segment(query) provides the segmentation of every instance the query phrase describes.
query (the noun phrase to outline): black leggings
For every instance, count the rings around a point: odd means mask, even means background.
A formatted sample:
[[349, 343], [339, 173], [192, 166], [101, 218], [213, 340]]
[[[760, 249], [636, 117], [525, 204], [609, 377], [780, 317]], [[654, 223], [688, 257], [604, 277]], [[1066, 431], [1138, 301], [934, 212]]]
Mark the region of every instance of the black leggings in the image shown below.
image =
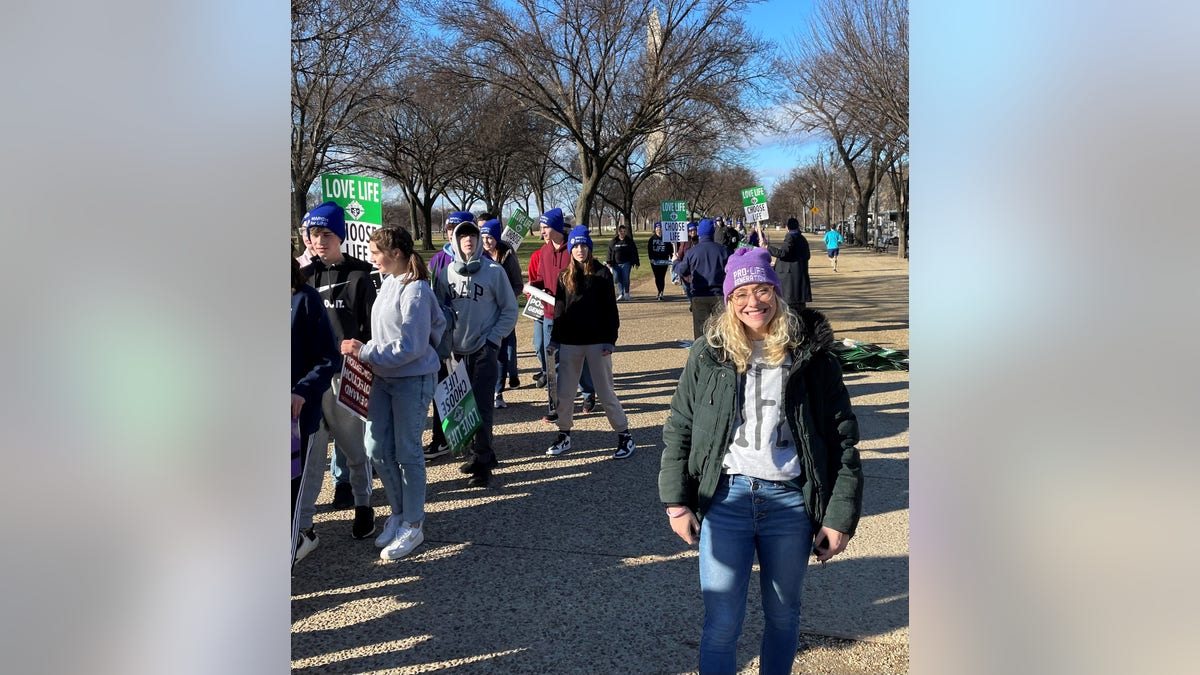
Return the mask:
[[664, 280], [668, 269], [668, 265], [655, 265], [651, 264], [658, 293], [661, 295], [664, 291]]

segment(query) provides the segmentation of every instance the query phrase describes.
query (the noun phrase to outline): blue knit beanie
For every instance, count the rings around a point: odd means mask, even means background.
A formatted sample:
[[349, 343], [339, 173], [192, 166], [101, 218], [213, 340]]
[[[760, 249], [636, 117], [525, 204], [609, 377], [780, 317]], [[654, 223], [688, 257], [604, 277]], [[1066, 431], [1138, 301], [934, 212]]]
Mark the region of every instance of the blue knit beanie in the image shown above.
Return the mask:
[[704, 240], [705, 239], [712, 240], [714, 236], [715, 230], [714, 220], [705, 218], [700, 221], [697, 228], [697, 233], [700, 239]]
[[448, 228], [452, 226], [456, 227], [463, 222], [475, 222], [473, 214], [468, 211], [460, 211], [458, 212], [453, 212], [447, 219], [444, 228]]
[[593, 250], [593, 243], [590, 236], [589, 228], [585, 225], [578, 225], [572, 229], [568, 238], [568, 250], [573, 250], [575, 246], [582, 244], [586, 245], [589, 250]]
[[326, 201], [315, 207], [307, 213], [303, 219], [306, 235], [310, 227], [322, 227], [330, 230], [342, 241], [346, 239], [345, 218], [345, 213], [343, 208], [332, 201]]
[[480, 230], [481, 234], [486, 234], [500, 242], [503, 231], [503, 227], [501, 224], [499, 219], [491, 219], [480, 226]]
[[539, 221], [542, 225], [550, 228], [561, 234], [565, 232], [564, 225], [563, 213], [561, 208], [555, 208], [544, 213], [540, 216]]

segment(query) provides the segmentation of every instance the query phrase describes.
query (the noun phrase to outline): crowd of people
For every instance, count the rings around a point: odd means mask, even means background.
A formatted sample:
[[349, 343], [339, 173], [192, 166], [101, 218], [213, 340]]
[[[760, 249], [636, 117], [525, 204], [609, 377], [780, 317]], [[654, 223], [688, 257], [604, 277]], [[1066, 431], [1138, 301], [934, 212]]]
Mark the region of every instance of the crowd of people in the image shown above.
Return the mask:
[[[810, 308], [809, 249], [794, 217], [777, 246], [764, 229], [707, 217], [689, 225], [687, 242], [665, 242], [659, 222], [646, 245], [658, 299], [662, 301], [668, 272], [689, 299], [694, 338], [664, 425], [658, 489], [670, 528], [689, 545], [697, 545], [705, 616], [699, 656], [701, 674], [733, 672], [752, 565], [759, 560], [765, 626], [759, 672], [789, 673], [798, 642], [802, 584], [809, 555], [823, 562], [842, 552], [858, 526], [863, 492], [857, 424], [832, 346], [834, 333], [824, 315]], [[451, 451], [435, 406], [431, 442], [422, 449], [422, 438], [437, 383], [460, 361], [465, 368], [481, 420], [461, 469], [468, 487], [487, 488], [498, 464], [493, 433], [494, 409], [504, 407], [505, 386], [518, 387], [515, 329], [524, 280], [515, 252], [501, 239], [502, 225], [493, 214], [452, 213], [445, 222], [446, 245], [426, 263], [406, 229], [382, 227], [370, 236], [370, 263], [342, 253], [346, 214], [334, 202], [324, 202], [305, 215], [302, 235], [307, 251], [292, 262], [292, 417], [301, 447], [293, 456], [293, 565], [312, 552], [320, 542], [312, 526], [313, 508], [324, 477], [327, 446], [333, 441], [334, 498], [356, 509], [350, 535], [357, 540], [374, 536], [380, 559], [399, 560], [424, 542], [426, 462]], [[631, 299], [630, 272], [641, 263], [638, 248], [623, 225], [609, 243], [603, 264], [595, 255], [590, 229], [583, 223], [570, 228], [561, 209], [550, 209], [539, 217], [542, 245], [532, 253], [525, 274], [530, 286], [554, 299], [543, 304], [532, 335], [539, 368], [532, 381], [547, 394], [545, 421], [558, 427], [545, 455], [569, 453], [577, 393], [587, 413], [599, 403], [616, 438], [612, 459], [632, 457], [637, 445], [615, 388], [612, 361], [620, 330], [619, 302]], [[371, 383], [365, 421], [335, 401], [342, 357], [357, 359], [371, 371]], [[372, 471], [379, 474], [390, 512], [380, 530], [370, 501]], [[829, 255], [836, 269], [836, 240]]]

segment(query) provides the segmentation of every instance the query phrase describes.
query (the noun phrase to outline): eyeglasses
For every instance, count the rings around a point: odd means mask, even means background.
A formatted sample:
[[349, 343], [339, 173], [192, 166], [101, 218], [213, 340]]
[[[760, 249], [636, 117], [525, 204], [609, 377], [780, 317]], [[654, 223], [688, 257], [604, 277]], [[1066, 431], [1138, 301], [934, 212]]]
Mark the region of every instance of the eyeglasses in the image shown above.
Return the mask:
[[760, 285], [753, 288], [744, 287], [737, 290], [730, 295], [730, 300], [736, 305], [741, 306], [747, 304], [752, 294], [759, 302], [769, 302], [775, 295], [775, 290], [773, 285]]

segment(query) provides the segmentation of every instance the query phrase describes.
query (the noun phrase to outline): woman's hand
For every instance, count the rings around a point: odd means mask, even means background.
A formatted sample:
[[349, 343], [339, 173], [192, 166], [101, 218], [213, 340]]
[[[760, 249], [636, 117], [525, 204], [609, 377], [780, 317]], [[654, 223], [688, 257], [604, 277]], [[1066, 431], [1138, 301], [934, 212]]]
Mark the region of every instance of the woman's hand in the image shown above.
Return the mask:
[[340, 350], [340, 354], [357, 357], [364, 343], [354, 339], [341, 341]]
[[305, 402], [305, 399], [301, 396], [292, 393], [291, 398], [291, 417], [294, 421], [298, 417]]
[[817, 560], [823, 563], [827, 561], [844, 550], [851, 537], [847, 534], [834, 530], [828, 527], [822, 527], [815, 540], [814, 547], [818, 551]]
[[676, 517], [671, 517], [669, 522], [672, 529], [675, 533], [689, 545], [697, 543], [698, 539], [700, 525], [692, 511], [683, 507], [679, 507], [684, 509], [684, 513]]

